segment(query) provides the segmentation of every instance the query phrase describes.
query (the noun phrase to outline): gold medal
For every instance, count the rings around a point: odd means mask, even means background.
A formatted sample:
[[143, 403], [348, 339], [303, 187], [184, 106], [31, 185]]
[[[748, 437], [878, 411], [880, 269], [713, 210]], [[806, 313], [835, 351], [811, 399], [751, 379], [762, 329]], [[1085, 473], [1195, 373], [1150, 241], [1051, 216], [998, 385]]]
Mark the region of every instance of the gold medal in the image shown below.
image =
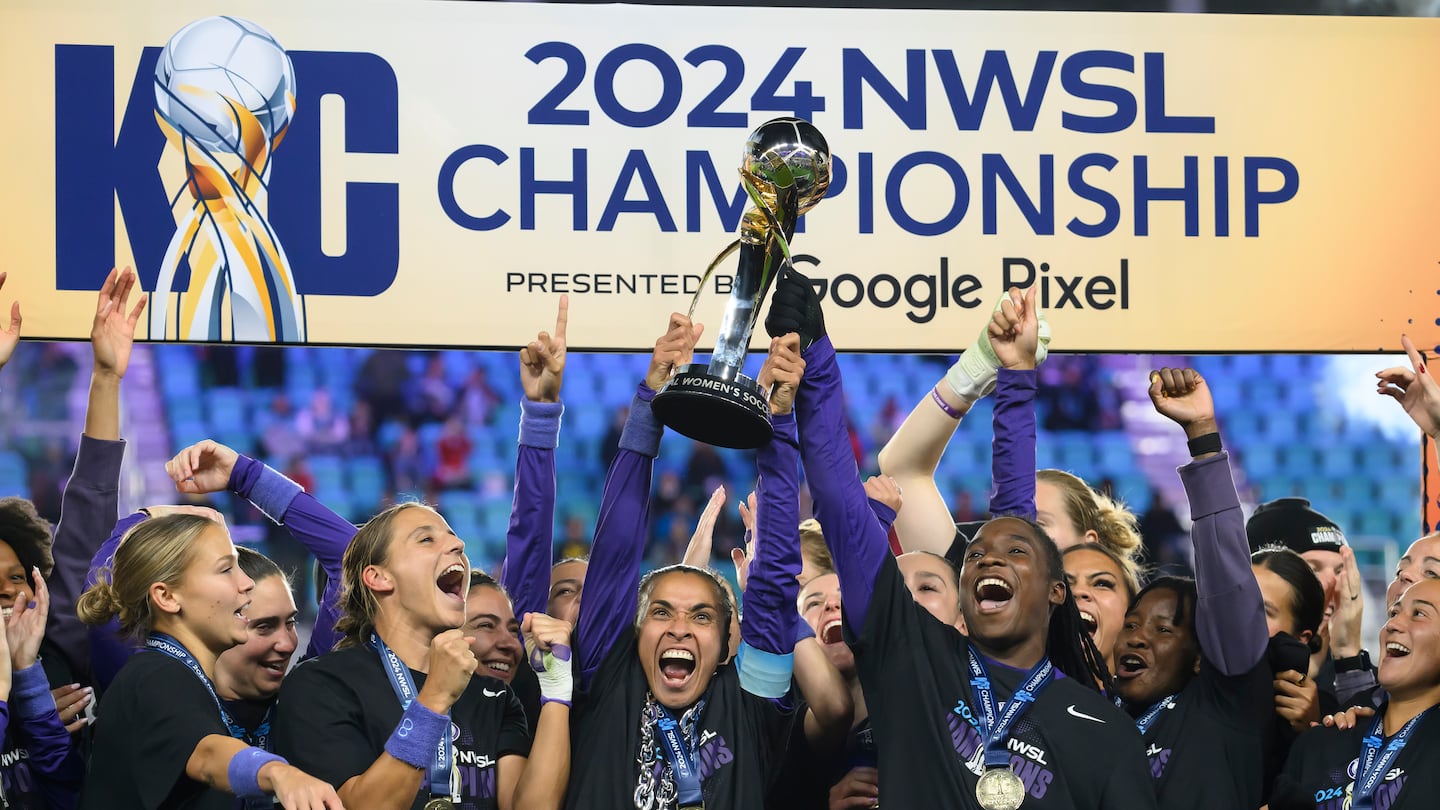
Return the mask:
[[437, 798], [429, 800], [423, 807], [423, 810], [453, 810], [456, 806], [449, 798]]
[[1025, 798], [1025, 786], [1018, 776], [1007, 767], [987, 769], [977, 782], [975, 795], [982, 808], [986, 810], [1018, 810]]

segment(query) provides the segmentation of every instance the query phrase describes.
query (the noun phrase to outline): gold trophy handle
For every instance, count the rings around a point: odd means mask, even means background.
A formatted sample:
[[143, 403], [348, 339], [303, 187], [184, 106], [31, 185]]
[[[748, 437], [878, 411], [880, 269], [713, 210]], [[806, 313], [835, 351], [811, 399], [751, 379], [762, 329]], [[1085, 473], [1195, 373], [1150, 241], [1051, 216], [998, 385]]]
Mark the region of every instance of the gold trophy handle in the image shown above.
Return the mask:
[[740, 246], [740, 240], [736, 239], [721, 251], [709, 265], [702, 276], [699, 286], [691, 301], [687, 316], [693, 321], [694, 314], [700, 297], [704, 292], [707, 283], [718, 266]]

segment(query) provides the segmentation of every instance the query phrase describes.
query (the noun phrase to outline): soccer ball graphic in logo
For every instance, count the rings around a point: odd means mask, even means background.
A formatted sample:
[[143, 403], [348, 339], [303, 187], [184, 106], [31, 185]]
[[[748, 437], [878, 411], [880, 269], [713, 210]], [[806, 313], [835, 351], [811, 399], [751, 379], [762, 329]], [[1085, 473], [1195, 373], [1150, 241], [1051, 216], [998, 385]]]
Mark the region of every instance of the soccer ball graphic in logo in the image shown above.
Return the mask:
[[[295, 70], [283, 47], [269, 32], [249, 20], [219, 15], [192, 22], [173, 34], [158, 58], [154, 83], [157, 119], [167, 138], [185, 159], [187, 195], [177, 195], [177, 231], [171, 240], [152, 299], [150, 337], [186, 340], [305, 341], [303, 309], [285, 253], [264, 214], [271, 157], [295, 112]], [[189, 287], [174, 289], [178, 272], [189, 267]]]
[[155, 87], [158, 112], [179, 130], [205, 148], [243, 154], [240, 123], [232, 105], [237, 104], [257, 118], [267, 141], [274, 141], [293, 118], [295, 78], [291, 61], [276, 39], [252, 21], [230, 17], [212, 17], [190, 23], [175, 34], [166, 45], [157, 62]]

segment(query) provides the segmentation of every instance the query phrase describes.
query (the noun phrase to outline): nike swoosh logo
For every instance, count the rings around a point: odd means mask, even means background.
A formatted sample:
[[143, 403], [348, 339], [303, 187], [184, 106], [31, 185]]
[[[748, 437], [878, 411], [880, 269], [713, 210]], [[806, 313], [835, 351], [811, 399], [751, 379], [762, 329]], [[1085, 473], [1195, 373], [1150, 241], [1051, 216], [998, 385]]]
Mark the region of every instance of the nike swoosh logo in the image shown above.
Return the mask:
[[487, 689], [482, 688], [482, 693], [484, 696], [493, 698], [495, 697], [499, 697], [505, 694], [504, 691], [497, 691], [493, 692]]
[[1107, 722], [1100, 718], [1078, 711], [1075, 705], [1071, 704], [1067, 709], [1067, 713], [1075, 717], [1092, 721], [1097, 723], [1104, 724]]

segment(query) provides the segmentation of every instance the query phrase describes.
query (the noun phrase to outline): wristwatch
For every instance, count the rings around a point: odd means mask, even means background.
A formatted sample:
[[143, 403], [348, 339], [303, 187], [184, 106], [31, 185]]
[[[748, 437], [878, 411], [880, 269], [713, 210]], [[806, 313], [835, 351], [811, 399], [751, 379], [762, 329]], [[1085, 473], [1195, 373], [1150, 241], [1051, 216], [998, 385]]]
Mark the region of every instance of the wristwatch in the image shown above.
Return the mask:
[[1368, 671], [1373, 668], [1367, 650], [1363, 649], [1357, 655], [1333, 660], [1336, 674], [1349, 672]]

